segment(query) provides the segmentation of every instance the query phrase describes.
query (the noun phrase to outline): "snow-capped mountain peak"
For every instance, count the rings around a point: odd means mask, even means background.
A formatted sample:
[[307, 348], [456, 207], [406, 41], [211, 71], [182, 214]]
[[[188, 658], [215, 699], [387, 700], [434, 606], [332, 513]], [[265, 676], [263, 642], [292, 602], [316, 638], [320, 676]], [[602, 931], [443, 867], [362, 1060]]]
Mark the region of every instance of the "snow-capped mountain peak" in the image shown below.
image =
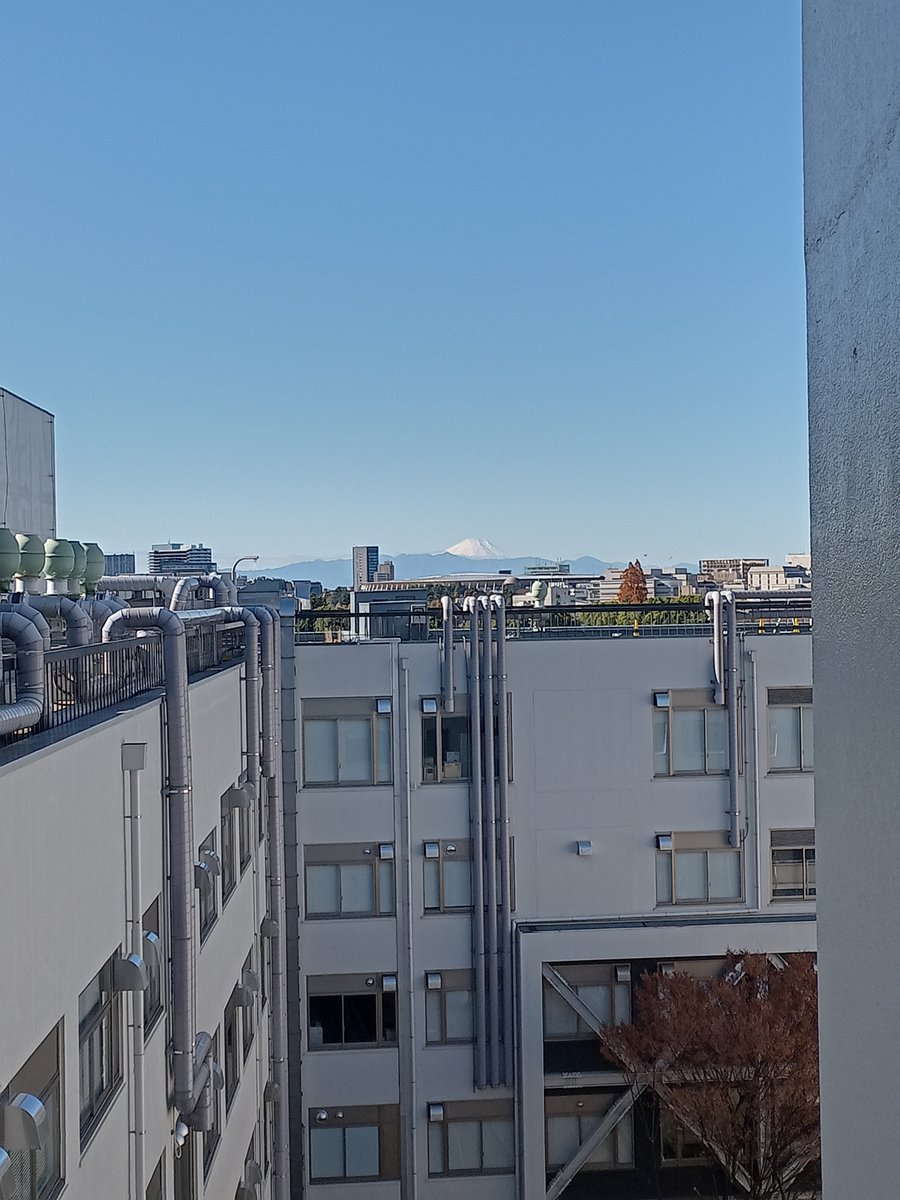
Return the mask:
[[506, 556], [492, 543], [487, 539], [479, 537], [469, 537], [448, 548], [445, 552], [460, 557], [478, 559], [502, 559]]

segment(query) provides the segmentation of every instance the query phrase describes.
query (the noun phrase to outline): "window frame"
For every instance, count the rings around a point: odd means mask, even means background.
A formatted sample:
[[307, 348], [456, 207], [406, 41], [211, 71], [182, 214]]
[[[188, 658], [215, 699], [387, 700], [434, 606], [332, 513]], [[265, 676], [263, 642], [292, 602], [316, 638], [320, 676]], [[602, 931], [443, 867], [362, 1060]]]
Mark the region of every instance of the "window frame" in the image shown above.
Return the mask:
[[[115, 991], [113, 983], [113, 958], [109, 958], [79, 995], [79, 1010], [82, 997], [97, 983], [100, 991], [100, 1004], [83, 1018], [79, 1015], [78, 1031], [79, 1043], [79, 1113], [80, 1147], [84, 1150], [102, 1123], [117, 1094], [123, 1078], [121, 994]], [[96, 1037], [100, 1038], [101, 1056], [100, 1079], [95, 1081], [92, 1048]], [[84, 1054], [88, 1054], [89, 1098], [87, 1102], [84, 1090]]]
[[[745, 903], [745, 890], [743, 846], [736, 848], [729, 845], [727, 833], [717, 831], [709, 833], [673, 833], [667, 836], [671, 838], [671, 848], [663, 849], [658, 847], [655, 852], [656, 884], [656, 907], [661, 908], [706, 905], [732, 905]], [[706, 854], [706, 898], [687, 897], [682, 899], [678, 898], [677, 879], [677, 854]], [[710, 857], [714, 854], [729, 854], [738, 856], [739, 891], [737, 895], [726, 897], [714, 897], [710, 895], [712, 874], [710, 870]], [[668, 867], [670, 898], [660, 898], [659, 885], [662, 872], [662, 863], [668, 859]]]
[[[393, 843], [347, 843], [349, 844], [304, 845], [304, 920], [345, 920], [391, 918], [396, 917], [396, 880]], [[352, 867], [357, 866], [371, 866], [373, 877], [372, 882], [373, 906], [372, 910], [320, 911], [310, 909], [310, 868], [325, 867]], [[382, 850], [388, 856], [382, 858]], [[384, 895], [388, 890], [391, 896]], [[386, 907], [389, 898], [390, 908]]]
[[[556, 964], [554, 968], [577, 994], [600, 988], [608, 990], [608, 1008], [611, 1019], [603, 1024], [614, 1024], [630, 1023], [633, 1013], [633, 992], [631, 963], [626, 961], [611, 963], [593, 963], [589, 962]], [[544, 981], [542, 1001], [542, 1034], [544, 1043], [561, 1043], [596, 1040], [597, 1035], [567, 1003], [551, 984]], [[560, 1032], [548, 1031], [548, 996], [555, 1005], [557, 997], [560, 1004], [566, 1004], [575, 1020], [575, 1029]], [[591, 996], [587, 993], [584, 997], [584, 1002], [596, 1012], [596, 1006], [591, 1004]], [[627, 978], [618, 979], [618, 973], [627, 974]]]
[[[671, 689], [667, 692], [670, 702], [664, 707], [653, 706], [652, 710], [653, 758], [653, 779], [676, 778], [727, 777], [730, 769], [727, 722], [727, 708], [699, 698], [693, 690], [687, 693], [684, 704], [678, 702], [678, 692]], [[703, 745], [704, 769], [685, 770], [675, 769], [675, 713], [699, 713], [703, 714]], [[724, 744], [725, 764], [723, 768], [710, 769], [709, 712], [720, 715], [725, 724], [725, 739]], [[665, 749], [661, 751], [656, 750], [657, 729], [664, 724], [666, 732]], [[666, 753], [667, 771], [657, 771], [656, 757], [661, 753]], [[660, 694], [665, 689], [654, 689], [654, 694]], [[738, 760], [740, 772], [740, 751]]]
[[[472, 1044], [474, 1040], [474, 972], [470, 969], [457, 969], [426, 972], [425, 1005], [425, 1046], [431, 1046]], [[447, 1004], [446, 996], [450, 994], [469, 994], [471, 1004], [470, 1013], [472, 1027], [468, 1037], [452, 1037], [448, 1035]], [[438, 1009], [437, 1020], [437, 1037], [433, 1036], [435, 1023], [430, 1009], [434, 1009], [436, 1003]], [[432, 986], [431, 982], [436, 975], [440, 981], [439, 986]], [[430, 1005], [432, 998], [435, 1002]]]
[[[427, 1162], [429, 1178], [453, 1178], [512, 1175], [516, 1169], [516, 1125], [512, 1100], [501, 1100], [446, 1101], [440, 1106], [443, 1114], [440, 1120], [429, 1119], [427, 1138]], [[450, 1168], [450, 1131], [453, 1126], [461, 1124], [477, 1124], [479, 1128], [479, 1156], [481, 1163], [480, 1168]], [[484, 1125], [498, 1123], [508, 1124], [512, 1137], [512, 1153], [509, 1167], [484, 1167]], [[440, 1162], [436, 1163], [435, 1147], [440, 1144]]]
[[221, 849], [219, 855], [221, 867], [221, 901], [223, 910], [236, 889], [239, 877], [237, 840], [235, 834], [234, 810], [228, 805], [226, 792], [221, 799], [220, 833]]
[[[791, 688], [768, 688], [767, 693], [766, 716], [767, 750], [767, 773], [775, 775], [798, 774], [809, 775], [814, 773], [814, 726], [812, 689], [803, 687]], [[772, 710], [791, 711], [796, 714], [799, 765], [779, 766], [773, 764], [773, 742], [777, 742], [777, 733], [773, 738], [772, 721]]]
[[[471, 778], [471, 724], [467, 704], [464, 697], [456, 697], [454, 704], [454, 713], [449, 713], [444, 710], [439, 697], [423, 696], [420, 701], [420, 731], [421, 773], [422, 783], [428, 785], [449, 782], [460, 782], [468, 784]], [[444, 723], [450, 721], [465, 722], [465, 750], [460, 754], [459, 775], [446, 774], [447, 765], [444, 761], [444, 742], [446, 735]], [[427, 774], [425, 749], [426, 729], [430, 723], [434, 723], [435, 758], [431, 778]], [[425, 712], [425, 702], [433, 702], [436, 707], [434, 712]]]
[[[400, 1178], [399, 1147], [399, 1105], [371, 1105], [367, 1106], [336, 1106], [327, 1109], [311, 1108], [308, 1112], [308, 1136], [307, 1143], [310, 1185], [359, 1183], [396, 1180]], [[346, 1173], [347, 1151], [346, 1131], [351, 1129], [373, 1129], [377, 1130], [378, 1154], [378, 1170], [376, 1174], [360, 1175]], [[314, 1175], [314, 1138], [316, 1134], [336, 1129], [343, 1131], [342, 1142], [343, 1173], [338, 1175]]]
[[[302, 701], [301, 722], [302, 747], [301, 751], [303, 788], [320, 788], [389, 787], [393, 785], [394, 771], [393, 756], [394, 734], [392, 703], [388, 697], [347, 697], [323, 699], [310, 698]], [[342, 721], [369, 721], [369, 775], [367, 779], [341, 779], [341, 734], [340, 725]], [[318, 779], [311, 775], [307, 751], [307, 735], [310, 725], [317, 722], [334, 724], [335, 746], [334, 779]], [[386, 728], [386, 762], [380, 752], [384, 744], [382, 738]], [[386, 701], [390, 706], [387, 711], [377, 711]]]
[[[770, 898], [773, 903], [808, 901], [814, 901], [817, 895], [815, 870], [816, 860], [815, 833], [814, 829], [791, 829], [779, 830], [771, 829], [770, 834]], [[776, 891], [777, 887], [790, 889], [791, 885], [776, 885], [776, 857], [780, 854], [799, 854], [799, 860], [795, 860], [800, 867], [802, 883], [791, 891]]]
[[[50, 1200], [61, 1192], [65, 1186], [64, 1161], [63, 1121], [60, 1059], [62, 1052], [62, 1023], [55, 1026], [11, 1079], [9, 1085], [0, 1091], [0, 1104], [24, 1091], [37, 1097], [47, 1110], [50, 1132], [49, 1145], [43, 1150], [8, 1151], [14, 1165], [18, 1159], [23, 1169], [27, 1191], [20, 1193], [22, 1200]], [[53, 1173], [41, 1184], [39, 1180], [42, 1167], [40, 1159], [43, 1154]]]
[[242, 1020], [238, 1012], [239, 1007], [233, 992], [226, 1006], [222, 1026], [223, 1048], [223, 1056], [225, 1112], [226, 1118], [230, 1112], [240, 1084], [243, 1064], [242, 1041]]
[[[472, 840], [468, 838], [460, 839], [437, 839], [423, 843], [423, 912], [427, 915], [461, 914], [471, 912], [473, 907], [473, 880], [472, 875], [473, 853]], [[448, 904], [446, 900], [447, 889], [444, 868], [444, 862], [469, 862], [469, 899], [466, 905], [458, 905]], [[437, 906], [429, 905], [429, 891], [433, 891], [434, 884], [429, 882], [429, 875], [437, 871], [437, 884], [438, 902]], [[437, 854], [432, 853], [428, 847], [438, 846]]]
[[[396, 974], [370, 974], [306, 976], [306, 1050], [311, 1053], [346, 1051], [365, 1049], [396, 1049], [398, 1043]], [[374, 997], [376, 1039], [364, 1041], [346, 1041], [346, 999], [359, 996]], [[342, 1041], [315, 1043], [313, 1032], [313, 1000], [318, 997], [341, 1000], [341, 1015]], [[385, 1012], [393, 1007], [393, 1036], [388, 1036], [385, 1031], [391, 1027]], [[393, 986], [385, 986], [385, 982], [393, 980]]]
[[[555, 1119], [579, 1119], [579, 1146], [594, 1132], [589, 1128], [582, 1133], [580, 1123], [589, 1120], [593, 1113], [600, 1123], [622, 1093], [607, 1091], [577, 1091], [564, 1094], [550, 1094], [545, 1097], [544, 1122], [544, 1141], [545, 1167], [548, 1174], [553, 1174], [566, 1164], [550, 1158], [550, 1122]], [[589, 1173], [627, 1170], [635, 1168], [635, 1146], [633, 1109], [626, 1113], [596, 1149], [610, 1142], [612, 1153], [612, 1161], [597, 1161], [592, 1158], [587, 1160], [581, 1170]], [[622, 1155], [622, 1128], [627, 1128], [631, 1151], [630, 1159]]]
[[[256, 1035], [257, 1029], [256, 1010], [257, 998], [255, 993], [249, 1006], [242, 1006], [241, 1013], [242, 1063], [246, 1064], [250, 1055]], [[252, 947], [243, 964], [241, 981], [243, 982], [244, 972], [253, 970], [253, 950]]]
[[[202, 946], [219, 919], [219, 893], [218, 872], [212, 874], [212, 887], [208, 895], [202, 888], [198, 889], [199, 944]], [[200, 844], [198, 851], [198, 860], [202, 863], [204, 853], [210, 853], [218, 857], [217, 846], [217, 835], [218, 831], [215, 827]]]
[[157, 940], [155, 947], [156, 953], [143, 955], [148, 971], [148, 985], [144, 993], [144, 1042], [145, 1046], [167, 1008], [166, 977], [166, 958], [163, 946], [161, 928], [161, 912], [163, 897], [161, 893], [148, 907], [142, 918], [142, 940], [146, 940], [149, 934], [154, 935]]
[[[216, 1154], [222, 1140], [222, 1119], [220, 1095], [219, 1089], [211, 1085], [211, 1102], [212, 1122], [209, 1129], [202, 1132], [202, 1166], [204, 1185], [208, 1179]], [[218, 1027], [212, 1037], [209, 1053], [210, 1064], [219, 1062], [220, 1027]]]

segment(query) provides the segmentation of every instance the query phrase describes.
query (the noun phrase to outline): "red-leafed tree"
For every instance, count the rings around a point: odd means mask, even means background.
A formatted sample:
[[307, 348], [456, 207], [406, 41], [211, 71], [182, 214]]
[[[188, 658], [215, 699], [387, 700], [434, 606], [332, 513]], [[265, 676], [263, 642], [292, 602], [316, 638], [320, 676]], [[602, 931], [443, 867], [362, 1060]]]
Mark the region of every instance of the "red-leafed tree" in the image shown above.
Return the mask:
[[648, 593], [643, 569], [639, 560], [631, 561], [623, 572], [617, 598], [618, 602], [632, 604], [644, 603], [647, 599]]
[[636, 1017], [632, 1025], [606, 1026], [603, 1041], [608, 1051], [621, 1063], [634, 1084], [648, 1086], [677, 1122], [692, 1132], [721, 1166], [729, 1184], [728, 1193], [754, 1200], [791, 1200], [808, 1195], [818, 1170], [819, 1144], [817, 980], [811, 955], [795, 954], [773, 964], [767, 955], [730, 953], [722, 976], [705, 980], [686, 973], [644, 975], [636, 991]]

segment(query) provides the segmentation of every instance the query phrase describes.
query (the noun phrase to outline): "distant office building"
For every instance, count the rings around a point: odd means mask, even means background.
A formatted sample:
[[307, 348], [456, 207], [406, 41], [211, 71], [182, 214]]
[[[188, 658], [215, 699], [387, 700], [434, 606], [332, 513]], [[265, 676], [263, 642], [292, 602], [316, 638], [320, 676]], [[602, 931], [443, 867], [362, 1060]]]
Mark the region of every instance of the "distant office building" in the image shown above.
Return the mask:
[[811, 553], [790, 553], [785, 555], [785, 566], [799, 567], [804, 569], [808, 572], [811, 572]]
[[741, 558], [725, 558], [701, 560], [699, 564], [699, 578], [721, 584], [738, 583], [747, 586], [748, 582], [748, 573], [752, 568], [769, 567], [769, 558]]
[[217, 567], [213, 561], [211, 549], [199, 544], [164, 543], [152, 545], [148, 558], [148, 570], [151, 575], [174, 574], [198, 574], [216, 571]]
[[104, 571], [105, 575], [122, 575], [135, 573], [135, 553], [115, 553], [104, 555]]
[[307, 601], [314, 597], [323, 595], [323, 584], [319, 581], [313, 581], [308, 580], [293, 580], [294, 594], [298, 599]]
[[389, 582], [393, 581], [395, 577], [394, 572], [394, 564], [391, 560], [386, 560], [379, 564], [374, 577], [374, 582]]
[[539, 562], [525, 568], [525, 573], [530, 576], [542, 577], [550, 575], [567, 575], [571, 573], [571, 566], [568, 562], [560, 561], [554, 562]]
[[364, 584], [369, 583], [375, 580], [379, 564], [379, 546], [354, 546], [352, 553], [353, 577], [353, 587], [357, 590]]

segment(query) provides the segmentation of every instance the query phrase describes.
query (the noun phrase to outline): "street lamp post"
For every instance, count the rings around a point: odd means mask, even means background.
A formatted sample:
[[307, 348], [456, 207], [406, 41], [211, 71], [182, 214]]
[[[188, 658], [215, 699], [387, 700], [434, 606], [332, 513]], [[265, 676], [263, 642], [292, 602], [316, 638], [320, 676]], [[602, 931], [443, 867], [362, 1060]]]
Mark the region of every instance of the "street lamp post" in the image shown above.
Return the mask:
[[240, 557], [234, 562], [231, 573], [232, 583], [235, 588], [237, 587], [237, 580], [236, 569], [239, 564], [245, 561], [257, 562], [260, 556], [256, 555], [246, 555]]

